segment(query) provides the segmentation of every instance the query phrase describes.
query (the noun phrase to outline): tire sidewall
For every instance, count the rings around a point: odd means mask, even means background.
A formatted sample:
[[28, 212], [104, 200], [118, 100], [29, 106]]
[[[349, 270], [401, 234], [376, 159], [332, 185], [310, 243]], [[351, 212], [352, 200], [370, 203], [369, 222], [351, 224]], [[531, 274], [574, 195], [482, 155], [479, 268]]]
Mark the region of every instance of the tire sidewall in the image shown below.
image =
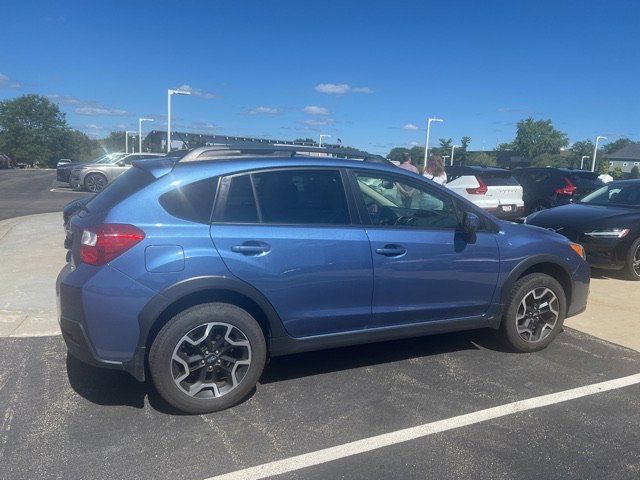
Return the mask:
[[[182, 411], [195, 414], [212, 412], [225, 409], [238, 403], [245, 398], [255, 386], [262, 373], [266, 359], [266, 342], [261, 328], [252, 316], [244, 310], [233, 305], [222, 303], [208, 303], [192, 307], [176, 315], [160, 330], [151, 348], [149, 356], [149, 367], [154, 385], [160, 394], [169, 404]], [[186, 333], [200, 325], [211, 322], [222, 322], [230, 324], [241, 330], [249, 341], [251, 349], [251, 363], [247, 372], [239, 384], [232, 391], [218, 398], [206, 399], [194, 398], [184, 393], [174, 382], [171, 370], [171, 357], [178, 342]]]
[[[552, 277], [548, 275], [540, 273], [533, 273], [522, 278], [514, 285], [500, 327], [503, 339], [508, 347], [519, 352], [534, 352], [545, 348], [552, 342], [562, 329], [567, 309], [567, 305], [566, 296], [562, 287], [559, 282]], [[528, 342], [521, 337], [517, 330], [517, 324], [516, 317], [519, 306], [524, 296], [534, 289], [540, 287], [546, 287], [553, 291], [558, 300], [559, 306], [559, 317], [551, 333], [543, 340], [539, 342], [533, 343]]]
[[640, 278], [634, 270], [633, 265], [634, 256], [638, 248], [640, 248], [640, 238], [637, 238], [632, 244], [628, 251], [626, 260], [625, 269], [627, 274], [627, 278], [633, 281], [640, 281]]
[[103, 187], [99, 190], [91, 193], [98, 193], [103, 190], [106, 187], [107, 183], [107, 179], [103, 174], [97, 173], [89, 173], [85, 178], [84, 184], [84, 188], [86, 191], [90, 191], [87, 186], [87, 182], [88, 178], [92, 177], [96, 177], [101, 178], [103, 179], [105, 183]]

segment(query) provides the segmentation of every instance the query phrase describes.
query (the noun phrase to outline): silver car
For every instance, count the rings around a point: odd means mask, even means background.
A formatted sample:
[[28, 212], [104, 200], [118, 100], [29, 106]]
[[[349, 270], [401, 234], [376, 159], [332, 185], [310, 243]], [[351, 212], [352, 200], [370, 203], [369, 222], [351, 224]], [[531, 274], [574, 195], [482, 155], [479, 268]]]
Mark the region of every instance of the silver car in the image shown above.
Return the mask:
[[101, 191], [110, 183], [132, 166], [134, 160], [163, 157], [166, 154], [158, 153], [144, 153], [120, 154], [114, 153], [102, 158], [100, 161], [76, 166], [71, 171], [69, 181], [72, 188], [96, 193]]

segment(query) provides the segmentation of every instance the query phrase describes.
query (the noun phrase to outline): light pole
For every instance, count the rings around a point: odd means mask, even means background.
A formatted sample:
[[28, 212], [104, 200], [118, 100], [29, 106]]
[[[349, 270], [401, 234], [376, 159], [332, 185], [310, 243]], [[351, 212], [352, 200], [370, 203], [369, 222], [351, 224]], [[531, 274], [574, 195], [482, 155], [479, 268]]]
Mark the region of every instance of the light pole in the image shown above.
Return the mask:
[[180, 95], [190, 95], [191, 93], [190, 91], [169, 89], [167, 91], [168, 112], [167, 119], [167, 152], [169, 153], [171, 150], [171, 98], [173, 94]]
[[323, 139], [324, 138], [331, 138], [331, 135], [325, 134], [320, 134], [319, 139], [319, 147], [322, 147]]
[[451, 154], [451, 166], [453, 166], [454, 158], [454, 154], [455, 148], [459, 148], [462, 146], [458, 145], [452, 145]]
[[146, 118], [139, 118], [139, 128], [138, 132], [139, 136], [139, 151], [141, 154], [142, 150], [142, 122], [147, 121], [154, 121], [154, 119]]
[[597, 136], [595, 142], [593, 156], [591, 172], [595, 172], [595, 165], [597, 152], [598, 146], [599, 141], [603, 139], [607, 139], [607, 137], [601, 136]]
[[125, 153], [129, 153], [128, 150], [128, 140], [129, 134], [134, 134], [137, 132], [133, 131], [125, 131]]
[[583, 167], [583, 164], [584, 160], [589, 158], [589, 156], [587, 155], [583, 155], [581, 158], [581, 164], [580, 168], [582, 171]]
[[443, 120], [438, 118], [428, 118], [427, 124], [426, 139], [425, 145], [424, 164], [424, 168], [426, 169], [427, 162], [428, 158], [429, 140], [430, 136], [430, 127], [432, 122], [443, 122]]

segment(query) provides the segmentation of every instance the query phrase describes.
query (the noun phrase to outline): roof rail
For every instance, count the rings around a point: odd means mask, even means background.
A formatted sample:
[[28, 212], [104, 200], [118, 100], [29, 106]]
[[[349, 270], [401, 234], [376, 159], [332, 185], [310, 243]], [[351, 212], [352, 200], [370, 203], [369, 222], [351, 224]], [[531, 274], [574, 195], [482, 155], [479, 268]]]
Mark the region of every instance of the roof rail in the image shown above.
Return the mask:
[[178, 157], [179, 162], [186, 162], [217, 159], [229, 159], [240, 157], [263, 155], [277, 155], [294, 157], [298, 154], [318, 153], [331, 157], [382, 163], [389, 163], [384, 157], [350, 148], [321, 147], [302, 145], [280, 144], [232, 143], [230, 144], [214, 144], [185, 151], [175, 151], [166, 155], [170, 157]]

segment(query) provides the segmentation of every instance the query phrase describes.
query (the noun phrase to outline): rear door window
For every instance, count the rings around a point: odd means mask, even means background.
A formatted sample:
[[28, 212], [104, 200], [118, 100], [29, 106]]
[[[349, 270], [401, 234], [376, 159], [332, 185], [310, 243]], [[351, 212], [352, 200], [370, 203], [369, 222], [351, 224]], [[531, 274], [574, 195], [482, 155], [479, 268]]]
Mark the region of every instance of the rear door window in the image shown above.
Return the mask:
[[226, 189], [226, 203], [217, 216], [216, 221], [232, 223], [257, 223], [259, 218], [250, 175], [246, 174], [237, 176], [223, 178], [221, 184], [221, 189]]

